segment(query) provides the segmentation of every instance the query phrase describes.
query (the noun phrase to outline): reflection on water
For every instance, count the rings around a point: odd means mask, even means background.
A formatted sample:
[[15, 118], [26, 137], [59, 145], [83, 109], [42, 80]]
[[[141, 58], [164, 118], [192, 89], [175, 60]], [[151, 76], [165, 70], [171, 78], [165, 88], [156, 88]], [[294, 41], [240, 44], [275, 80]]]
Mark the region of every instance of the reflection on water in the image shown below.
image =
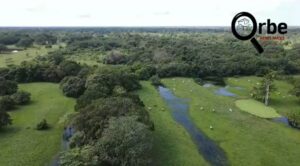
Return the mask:
[[276, 118], [272, 118], [271, 120], [278, 123], [282, 123], [291, 128], [297, 129], [300, 130], [300, 128], [294, 125], [292, 125], [294, 124], [290, 122], [288, 118], [283, 116], [283, 117]]
[[233, 93], [228, 91], [229, 90], [225, 87], [226, 88], [220, 88], [216, 90], [215, 91], [214, 93], [218, 95], [227, 96], [231, 97], [235, 97], [237, 95]]
[[272, 121], [285, 124], [286, 125], [290, 127], [290, 125], [287, 117], [281, 117], [277, 118], [273, 118]]
[[172, 115], [175, 120], [185, 128], [192, 138], [195, 144], [196, 144], [199, 151], [202, 155], [211, 165], [216, 166], [221, 166], [228, 165], [227, 162], [226, 156], [222, 149], [213, 141], [209, 138], [200, 130], [196, 127], [190, 118], [188, 112], [188, 103], [187, 105], [188, 100], [176, 97], [169, 89], [165, 88], [166, 87], [159, 86], [158, 89], [161, 96], [166, 102], [171, 109], [172, 111]]
[[[234, 97], [237, 95], [233, 93], [228, 90], [228, 89], [230, 86], [228, 85], [224, 87], [221, 87], [215, 90], [214, 93], [217, 95], [225, 96]], [[203, 87], [205, 88], [209, 88], [214, 86], [214, 84], [210, 83], [207, 83], [203, 84]], [[237, 90], [241, 90], [244, 88], [236, 86], [235, 87], [231, 87], [237, 89]]]

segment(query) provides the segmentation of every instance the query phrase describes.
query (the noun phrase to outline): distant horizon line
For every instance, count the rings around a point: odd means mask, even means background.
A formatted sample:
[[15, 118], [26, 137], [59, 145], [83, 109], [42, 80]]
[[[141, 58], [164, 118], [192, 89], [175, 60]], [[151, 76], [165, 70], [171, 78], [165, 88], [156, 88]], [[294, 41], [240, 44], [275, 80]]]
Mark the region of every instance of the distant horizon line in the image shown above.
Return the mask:
[[[151, 26], [150, 25], [148, 26], [105, 26], [107, 25], [99, 26], [58, 26], [60, 25], [56, 26], [46, 26], [40, 25], [42, 26], [37, 25], [31, 26], [4, 26], [0, 25], [0, 28], [5, 27], [231, 27], [227, 25], [202, 25], [192, 26], [194, 25], [188, 26], [183, 25], [181, 26], [182, 25], [176, 26], [163, 26], [165, 25], [159, 26], [161, 25], [157, 26], [155, 25]], [[300, 25], [289, 25], [289, 27], [300, 27]]]
[[[196, 28], [207, 28], [211, 29], [220, 28], [230, 28], [230, 26], [222, 26], [217, 25], [215, 26], [0, 26], [0, 29], [7, 28]], [[290, 25], [287, 27], [292, 28], [300, 28], [300, 25]]]

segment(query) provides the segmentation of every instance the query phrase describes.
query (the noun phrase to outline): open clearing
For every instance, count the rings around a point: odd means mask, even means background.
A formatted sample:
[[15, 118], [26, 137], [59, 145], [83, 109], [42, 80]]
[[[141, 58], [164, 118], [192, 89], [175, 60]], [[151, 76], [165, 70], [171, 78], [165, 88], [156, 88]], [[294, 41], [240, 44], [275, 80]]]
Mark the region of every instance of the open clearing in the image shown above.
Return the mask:
[[25, 61], [29, 61], [33, 59], [38, 56], [42, 56], [46, 55], [49, 51], [53, 51], [59, 48], [59, 46], [57, 45], [53, 45], [52, 48], [46, 48], [43, 46], [37, 46], [30, 48], [25, 49], [27, 50], [22, 50], [15, 53], [8, 53], [0, 54], [0, 67], [7, 67], [11, 65], [18, 65], [22, 62]]
[[239, 110], [245, 111], [251, 114], [264, 118], [271, 118], [282, 117], [276, 111], [276, 110], [271, 107], [268, 107], [266, 106], [262, 103], [252, 99], [241, 99], [243, 100], [239, 100], [235, 101], [237, 107], [241, 109]]
[[[47, 83], [32, 83], [28, 84], [20, 84], [20, 89], [27, 91], [31, 93], [32, 101], [29, 105], [23, 106], [10, 112], [14, 124], [6, 128], [0, 133], [0, 145], [1, 149], [0, 156], [0, 165], [7, 166], [41, 166], [49, 163], [53, 156], [57, 154], [61, 146], [61, 140], [63, 129], [63, 123], [65, 115], [72, 113], [75, 102], [75, 100], [64, 97], [57, 84]], [[52, 127], [48, 130], [44, 131], [37, 131], [35, 128], [37, 123], [41, 121], [44, 117]]]

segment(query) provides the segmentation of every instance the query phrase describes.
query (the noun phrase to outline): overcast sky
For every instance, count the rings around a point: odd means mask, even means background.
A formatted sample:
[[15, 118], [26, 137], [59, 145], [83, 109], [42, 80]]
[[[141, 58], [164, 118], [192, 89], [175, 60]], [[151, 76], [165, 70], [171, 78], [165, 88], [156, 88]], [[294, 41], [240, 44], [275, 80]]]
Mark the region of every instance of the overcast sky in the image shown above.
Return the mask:
[[300, 25], [300, 0], [209, 0], [1, 0], [0, 7], [0, 26], [229, 26], [234, 15], [241, 11], [246, 11], [250, 12], [256, 17], [259, 22], [266, 21], [267, 17], [276, 22], [285, 22], [289, 25]]

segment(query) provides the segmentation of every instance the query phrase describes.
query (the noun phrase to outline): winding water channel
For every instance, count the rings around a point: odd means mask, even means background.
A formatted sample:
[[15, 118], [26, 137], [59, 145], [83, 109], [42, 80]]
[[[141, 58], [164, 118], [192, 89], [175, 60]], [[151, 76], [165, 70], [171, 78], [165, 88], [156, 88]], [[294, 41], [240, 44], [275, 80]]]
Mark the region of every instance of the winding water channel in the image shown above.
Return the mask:
[[[69, 140], [73, 135], [75, 132], [74, 128], [73, 128], [69, 126], [64, 129], [63, 135], [61, 139], [61, 151], [59, 152], [65, 151], [69, 149]], [[50, 163], [49, 166], [60, 166], [59, 157], [60, 154], [58, 152], [58, 154], [54, 156], [54, 157]]]
[[172, 111], [172, 115], [175, 120], [184, 127], [191, 137], [193, 141], [197, 146], [198, 150], [203, 157], [213, 166], [223, 166], [228, 165], [226, 156], [223, 150], [212, 140], [205, 135], [201, 130], [197, 128], [191, 119], [188, 112], [189, 109], [188, 104], [188, 100], [176, 97], [169, 89], [161, 86], [159, 86], [158, 89], [160, 95], [164, 100]]

